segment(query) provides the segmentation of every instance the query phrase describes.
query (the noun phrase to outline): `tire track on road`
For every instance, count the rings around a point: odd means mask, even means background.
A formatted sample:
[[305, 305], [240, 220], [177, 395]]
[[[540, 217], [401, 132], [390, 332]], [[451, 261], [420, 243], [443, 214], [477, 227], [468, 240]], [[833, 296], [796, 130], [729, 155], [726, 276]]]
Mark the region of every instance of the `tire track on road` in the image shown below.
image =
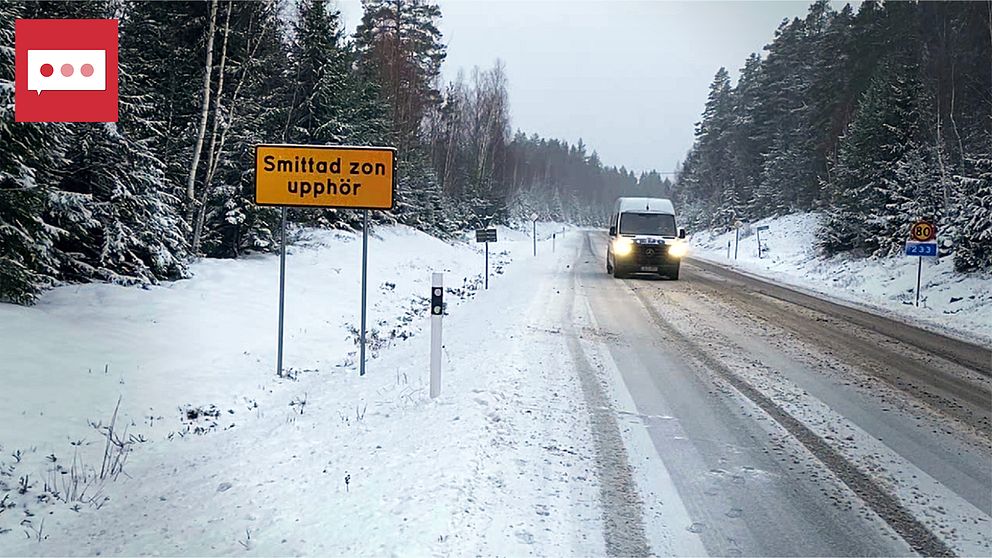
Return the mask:
[[[909, 346], [916, 347], [976, 372], [986, 377], [992, 377], [992, 349], [986, 346], [958, 339], [930, 331], [877, 314], [807, 294], [794, 289], [750, 276], [720, 265], [690, 258], [686, 263], [690, 267], [721, 278], [724, 282], [743, 286], [746, 290], [754, 292], [853, 324]], [[714, 284], [713, 277], [702, 276], [696, 271], [695, 276]], [[723, 291], [732, 290], [723, 285]]]
[[693, 270], [690, 274], [695, 287], [700, 291], [712, 294], [742, 309], [747, 314], [761, 318], [829, 350], [837, 358], [884, 381], [893, 387], [909, 394], [938, 412], [946, 414], [977, 430], [987, 440], [992, 433], [992, 390], [986, 385], [979, 384], [985, 379], [969, 380], [954, 373], [954, 368], [965, 373], [956, 363], [942, 361], [940, 355], [926, 360], [924, 356], [904, 354], [899, 348], [909, 343], [857, 324], [845, 326], [841, 323], [845, 318], [831, 315], [818, 308], [813, 308], [777, 297], [761, 300], [767, 294], [761, 291], [743, 291], [732, 289], [719, 280]]
[[707, 353], [705, 349], [683, 334], [663, 318], [640, 289], [634, 289], [628, 280], [627, 285], [646, 310], [655, 326], [664, 333], [672, 346], [686, 358], [695, 360], [727, 382], [776, 421], [804, 446], [901, 536], [915, 551], [928, 556], [955, 556], [953, 550], [932, 532], [894, 497], [886, 491], [824, 440], [768, 397], [752, 386], [723, 363]]
[[600, 487], [606, 549], [608, 556], [648, 556], [652, 554], [644, 525], [644, 509], [617, 420], [617, 414], [602, 385], [602, 378], [597, 368], [590, 363], [580, 343], [580, 334], [575, 324], [576, 270], [574, 265], [568, 275], [568, 295], [566, 304], [565, 321], [567, 325], [566, 341], [590, 416], [590, 424], [595, 450], [597, 475]]

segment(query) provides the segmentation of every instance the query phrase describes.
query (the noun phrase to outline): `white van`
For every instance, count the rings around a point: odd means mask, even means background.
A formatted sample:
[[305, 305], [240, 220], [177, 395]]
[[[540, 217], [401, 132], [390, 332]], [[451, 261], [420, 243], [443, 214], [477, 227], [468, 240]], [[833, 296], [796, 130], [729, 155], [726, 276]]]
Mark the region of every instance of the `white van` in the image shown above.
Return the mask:
[[677, 228], [674, 207], [670, 200], [661, 198], [622, 197], [617, 200], [609, 221], [609, 237], [606, 268], [615, 278], [622, 278], [634, 273], [652, 273], [678, 280], [681, 258], [686, 254], [685, 229]]

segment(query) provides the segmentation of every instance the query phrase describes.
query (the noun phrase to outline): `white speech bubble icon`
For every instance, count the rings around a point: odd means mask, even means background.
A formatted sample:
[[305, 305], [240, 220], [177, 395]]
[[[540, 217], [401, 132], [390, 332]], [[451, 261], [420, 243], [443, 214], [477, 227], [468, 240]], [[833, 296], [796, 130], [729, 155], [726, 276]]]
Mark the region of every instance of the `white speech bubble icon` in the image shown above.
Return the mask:
[[28, 90], [37, 91], [39, 95], [44, 91], [106, 91], [106, 50], [28, 50]]

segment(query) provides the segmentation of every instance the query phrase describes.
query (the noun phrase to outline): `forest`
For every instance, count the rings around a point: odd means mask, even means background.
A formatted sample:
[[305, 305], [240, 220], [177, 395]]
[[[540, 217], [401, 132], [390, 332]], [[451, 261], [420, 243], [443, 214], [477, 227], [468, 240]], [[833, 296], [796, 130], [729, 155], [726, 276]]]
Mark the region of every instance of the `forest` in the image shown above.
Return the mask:
[[816, 1], [805, 17], [784, 21], [763, 53], [749, 56], [734, 85], [726, 68], [716, 72], [694, 142], [678, 174], [675, 196], [693, 226], [726, 229], [737, 223], [798, 211], [819, 211], [824, 214], [817, 235], [819, 248], [825, 255], [848, 254], [854, 257], [888, 256], [900, 253], [913, 221], [926, 218], [938, 226], [941, 256], [951, 256], [958, 271], [992, 271], [992, 2], [863, 2], [857, 10], [848, 5], [837, 11], [825, 0]]
[[[200, 257], [232, 258], [277, 247], [279, 210], [253, 204], [253, 147], [260, 143], [386, 145], [398, 148], [397, 202], [393, 211], [372, 214], [377, 223], [403, 223], [443, 237], [478, 226], [507, 222], [536, 210], [546, 219], [588, 223], [598, 222], [620, 193], [668, 195], [672, 183], [654, 171], [639, 174], [606, 165], [580, 140], [574, 143], [512, 131], [507, 69], [498, 60], [490, 68], [464, 70], [446, 84], [440, 71], [447, 52], [438, 24], [442, 15], [436, 4], [421, 0], [366, 0], [358, 29], [349, 36], [334, 3], [320, 0], [165, 2], [104, 0], [89, 2], [2, 2], [0, 11], [0, 300], [30, 305], [46, 288], [66, 282], [104, 281], [128, 285], [145, 285], [189, 276], [189, 263]], [[14, 123], [14, 20], [21, 18], [116, 18], [119, 22], [119, 121], [115, 123]], [[352, 229], [360, 226], [359, 214], [349, 210], [303, 209], [288, 212], [297, 225]]]

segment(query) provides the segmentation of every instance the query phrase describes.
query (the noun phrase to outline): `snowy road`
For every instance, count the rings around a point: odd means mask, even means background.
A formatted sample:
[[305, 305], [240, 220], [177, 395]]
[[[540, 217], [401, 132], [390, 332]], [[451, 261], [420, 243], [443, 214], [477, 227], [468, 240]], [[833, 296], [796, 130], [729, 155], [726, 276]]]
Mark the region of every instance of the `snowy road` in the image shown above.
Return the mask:
[[[150, 291], [97, 286], [64, 288], [38, 309], [7, 308], [25, 324], [61, 324], [63, 344], [91, 330], [132, 332], [127, 353], [111, 343], [87, 359], [149, 355], [126, 381], [101, 374], [65, 374], [65, 381], [96, 393], [69, 406], [47, 405], [44, 414], [17, 410], [9, 393], [7, 438], [0, 461], [0, 486], [10, 501], [0, 513], [0, 555], [545, 555], [556, 556], [725, 555], [992, 555], [992, 383], [989, 351], [705, 263], [687, 260], [679, 282], [641, 278], [617, 280], [605, 274], [606, 236], [600, 231], [562, 230], [547, 223], [534, 258], [527, 234], [501, 231], [499, 259], [508, 264], [491, 278], [490, 290], [467, 295], [481, 256], [471, 245], [451, 245], [402, 229], [381, 231], [383, 259], [373, 261], [377, 280], [397, 282], [376, 294], [377, 325], [405, 317], [405, 299], [423, 290], [429, 269], [445, 269], [451, 279], [449, 315], [445, 318], [443, 390], [437, 401], [426, 396], [424, 315], [406, 316], [410, 334], [380, 347], [364, 379], [338, 362], [348, 343], [328, 346], [328, 327], [346, 318], [354, 304], [305, 290], [310, 306], [296, 306], [292, 358], [304, 373], [293, 379], [272, 378], [268, 336], [254, 336], [251, 315], [264, 323], [273, 308], [244, 306], [225, 323], [229, 336], [173, 356], [159, 352], [152, 331], [203, 292], [221, 301], [274, 290], [273, 258], [204, 267], [195, 279]], [[120, 480], [97, 484], [100, 506], [60, 503], [47, 488], [67, 456], [92, 462], [100, 444], [65, 453], [71, 418], [99, 412], [106, 397], [155, 402], [158, 409], [189, 400], [224, 401], [207, 396], [222, 387], [249, 406], [225, 404], [224, 427], [185, 436], [164, 435], [176, 419], [160, 409], [154, 426], [141, 422], [141, 407], [122, 416], [145, 441], [134, 451]], [[353, 280], [325, 269], [354, 244], [336, 236], [292, 250], [290, 261], [300, 283], [316, 275], [335, 277], [338, 292], [352, 292]], [[48, 366], [47, 353], [79, 369], [81, 356], [24, 342], [12, 362]], [[78, 301], [99, 295], [79, 325], [61, 316], [59, 297]], [[8, 374], [26, 394], [45, 375]], [[193, 393], [180, 400], [161, 387], [161, 377]], [[205, 386], [174, 374], [188, 364]], [[13, 482], [26, 478], [23, 493]]]
[[903, 555], [910, 553], [988, 555], [992, 549], [992, 469], [990, 457], [990, 351], [796, 293], [708, 264], [686, 261], [681, 282], [642, 279], [615, 280], [604, 272], [606, 236], [590, 231], [578, 251], [570, 280], [578, 306], [587, 306], [593, 326], [583, 337], [596, 339], [592, 348], [634, 408], [627, 409], [631, 431], [647, 430], [655, 455], [648, 455], [642, 474], [668, 474], [691, 519], [686, 530], [698, 533], [708, 553], [722, 555]]

